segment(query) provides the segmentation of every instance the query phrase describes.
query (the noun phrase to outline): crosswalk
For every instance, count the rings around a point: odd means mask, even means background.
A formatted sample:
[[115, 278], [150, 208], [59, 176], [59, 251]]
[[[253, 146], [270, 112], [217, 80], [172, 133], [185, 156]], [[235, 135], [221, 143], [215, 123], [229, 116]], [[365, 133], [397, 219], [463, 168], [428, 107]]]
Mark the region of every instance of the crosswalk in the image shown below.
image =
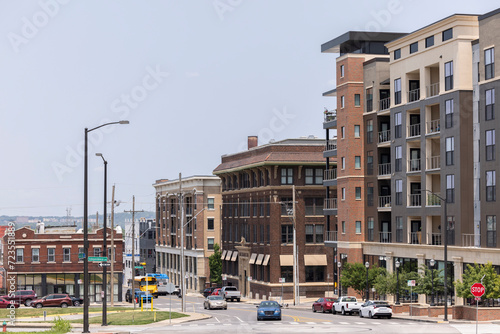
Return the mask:
[[[305, 325], [365, 325], [383, 325], [379, 322], [364, 322], [360, 321], [354, 322], [335, 322], [331, 321], [319, 322], [306, 322], [284, 321], [276, 321], [274, 322], [259, 322], [253, 323], [243, 322], [235, 323], [237, 322], [223, 323], [209, 323], [195, 324], [191, 323], [177, 324], [173, 325], [173, 327], [192, 327], [215, 326], [234, 326], [241, 325], [239, 326], [258, 325], [260, 326], [265, 325], [276, 325], [280, 326], [287, 325], [292, 325], [296, 326]], [[417, 324], [410, 322], [384, 322], [384, 325], [390, 325], [399, 326], [403, 325], [408, 326], [413, 326]]]

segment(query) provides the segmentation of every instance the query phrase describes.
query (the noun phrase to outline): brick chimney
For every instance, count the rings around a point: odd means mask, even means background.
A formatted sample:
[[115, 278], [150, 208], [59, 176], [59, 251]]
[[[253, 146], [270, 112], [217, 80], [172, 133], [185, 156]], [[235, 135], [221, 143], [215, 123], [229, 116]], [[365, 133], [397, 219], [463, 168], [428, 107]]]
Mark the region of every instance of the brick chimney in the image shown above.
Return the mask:
[[258, 146], [258, 136], [248, 136], [248, 149], [250, 149]]

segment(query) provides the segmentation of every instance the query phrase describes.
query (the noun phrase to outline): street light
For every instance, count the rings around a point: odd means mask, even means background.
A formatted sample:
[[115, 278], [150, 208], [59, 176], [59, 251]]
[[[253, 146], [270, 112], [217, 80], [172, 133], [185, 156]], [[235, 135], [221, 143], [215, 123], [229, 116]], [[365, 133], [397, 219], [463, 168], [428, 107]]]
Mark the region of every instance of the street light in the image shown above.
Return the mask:
[[338, 271], [338, 281], [339, 292], [338, 294], [340, 299], [341, 295], [341, 283], [340, 276], [341, 268], [342, 264], [341, 266], [341, 261], [339, 261], [338, 263], [337, 261]]
[[83, 229], [84, 235], [84, 306], [83, 329], [83, 333], [89, 333], [89, 298], [88, 294], [89, 286], [88, 263], [88, 250], [89, 246], [88, 237], [88, 133], [92, 131], [96, 130], [102, 127], [115, 124], [129, 124], [129, 121], [125, 120], [121, 120], [123, 121], [111, 122], [103, 124], [91, 129], [85, 128], [84, 131], [84, 209]]
[[433, 259], [430, 260], [431, 274], [431, 285], [432, 289], [431, 291], [432, 295], [431, 304], [429, 305], [434, 306], [435, 306], [434, 299], [434, 281], [433, 274], [435, 262], [435, 260]]
[[400, 305], [399, 298], [399, 271], [400, 263], [401, 262], [397, 261], [395, 263], [396, 268], [397, 280], [396, 301], [395, 305]]
[[369, 297], [369, 289], [368, 274], [368, 270], [370, 265], [368, 261], [366, 263], [365, 261], [366, 273], [366, 300], [364, 301], [368, 301]]
[[[100, 156], [104, 163], [104, 202], [103, 225], [103, 231], [104, 229], [103, 238], [103, 251], [100, 255], [104, 254], [107, 259], [107, 162], [101, 153], [96, 153], [96, 156]], [[102, 326], [107, 326], [107, 267], [103, 264], [103, 279], [102, 283], [103, 297], [102, 304], [103, 302], [102, 311]]]

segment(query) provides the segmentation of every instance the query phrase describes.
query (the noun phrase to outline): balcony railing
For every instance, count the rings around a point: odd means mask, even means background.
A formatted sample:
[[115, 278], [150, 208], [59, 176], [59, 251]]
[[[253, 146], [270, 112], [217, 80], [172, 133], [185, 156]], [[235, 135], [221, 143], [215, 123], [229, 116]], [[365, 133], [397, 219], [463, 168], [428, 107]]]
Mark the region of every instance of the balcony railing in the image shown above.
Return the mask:
[[326, 234], [326, 240], [324, 241], [337, 241], [337, 231], [327, 231]]
[[390, 107], [391, 102], [390, 101], [390, 97], [388, 98], [386, 98], [379, 101], [380, 108], [379, 109], [380, 111], [389, 109]]
[[462, 234], [462, 246], [465, 247], [474, 247], [477, 245], [475, 244], [480, 245], [480, 235], [470, 234]]
[[408, 137], [413, 137], [422, 135], [421, 134], [421, 130], [420, 123], [416, 124], [410, 125], [408, 127]]
[[440, 131], [440, 120], [438, 119], [436, 120], [434, 120], [426, 122], [426, 134], [437, 133], [441, 132]]
[[333, 111], [325, 111], [324, 114], [324, 122], [328, 122], [336, 120], [336, 110], [331, 110]]
[[391, 243], [392, 241], [392, 239], [391, 232], [379, 232], [380, 242], [381, 243]]
[[427, 97], [430, 97], [435, 96], [439, 94], [439, 82], [432, 84], [427, 86]]
[[420, 207], [421, 205], [421, 201], [422, 195], [420, 194], [410, 194], [408, 200], [408, 206], [416, 207]]
[[325, 170], [324, 172], [324, 181], [329, 181], [337, 179], [337, 169], [336, 168], [334, 169]]
[[388, 208], [392, 207], [391, 206], [391, 196], [389, 195], [387, 196], [379, 196], [379, 203], [378, 207], [383, 208], [383, 207]]
[[390, 175], [391, 173], [391, 163], [387, 163], [385, 164], [379, 164], [378, 169], [378, 175]]
[[384, 131], [380, 131], [379, 134], [379, 138], [378, 142], [381, 143], [389, 142], [391, 139], [391, 137], [390, 130], [386, 130]]
[[408, 161], [408, 172], [414, 172], [421, 171], [421, 159], [412, 159]]
[[421, 232], [410, 232], [409, 235], [409, 243], [412, 244], [421, 244]]
[[419, 89], [415, 89], [408, 92], [408, 102], [418, 101], [420, 98], [420, 89], [418, 88]]
[[326, 199], [325, 197], [324, 204], [324, 209], [337, 209], [337, 198], [330, 198]]
[[436, 195], [440, 195], [439, 193], [435, 194], [428, 193], [427, 196], [427, 206], [441, 206], [441, 199]]
[[435, 156], [431, 157], [428, 157], [427, 160], [427, 169], [440, 169], [440, 156]]
[[434, 245], [442, 245], [442, 237], [441, 233], [429, 233], [429, 241], [428, 239], [429, 244]]
[[336, 141], [332, 140], [328, 140], [327, 142], [326, 140], [325, 151], [337, 150], [337, 146]]

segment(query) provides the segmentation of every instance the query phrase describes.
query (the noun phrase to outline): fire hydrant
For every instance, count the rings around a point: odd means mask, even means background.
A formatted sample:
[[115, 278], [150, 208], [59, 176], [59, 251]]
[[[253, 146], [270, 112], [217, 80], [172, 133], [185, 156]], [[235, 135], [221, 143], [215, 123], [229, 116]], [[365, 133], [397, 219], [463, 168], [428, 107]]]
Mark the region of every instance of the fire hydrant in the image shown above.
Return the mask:
[[3, 332], [7, 332], [7, 323], [5, 320], [3, 323]]

